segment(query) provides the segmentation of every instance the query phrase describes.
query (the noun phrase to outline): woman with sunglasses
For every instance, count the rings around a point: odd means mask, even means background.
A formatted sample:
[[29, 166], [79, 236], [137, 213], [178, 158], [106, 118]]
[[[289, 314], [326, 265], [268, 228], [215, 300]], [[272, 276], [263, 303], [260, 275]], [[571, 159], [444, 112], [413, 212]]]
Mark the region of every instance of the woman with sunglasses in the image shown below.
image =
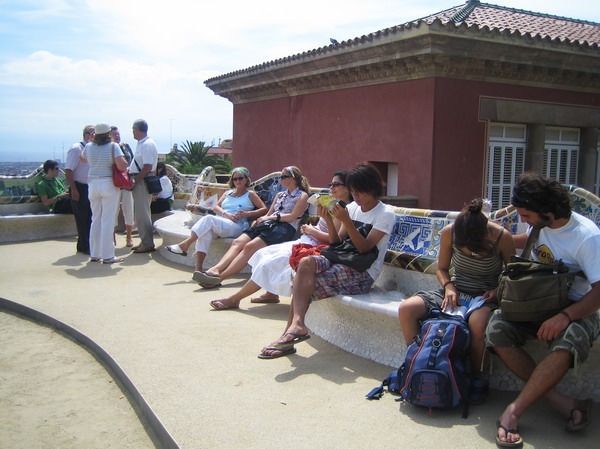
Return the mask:
[[[347, 206], [337, 203], [329, 210], [319, 209], [319, 215], [327, 220], [330, 242], [338, 242], [348, 236], [359, 253], [369, 253], [377, 246], [378, 256], [366, 271], [359, 271], [347, 265], [332, 262], [323, 255], [311, 255], [300, 260], [293, 281], [293, 292], [288, 320], [281, 337], [262, 349], [258, 357], [262, 359], [272, 359], [296, 353], [295, 345], [310, 338], [304, 318], [312, 301], [339, 295], [351, 295], [367, 293], [382, 270], [388, 241], [395, 219], [394, 211], [379, 200], [383, 193], [383, 182], [380, 174], [375, 167], [367, 163], [362, 163], [353, 168], [348, 175], [346, 183], [355, 201]], [[333, 222], [334, 217], [342, 223], [338, 231]], [[365, 237], [360, 231], [359, 227], [370, 229]]]
[[218, 286], [223, 280], [232, 275], [239, 273], [246, 265], [251, 256], [260, 249], [266, 246], [291, 240], [297, 232], [301, 217], [307, 208], [307, 204], [309, 187], [307, 179], [303, 176], [299, 168], [294, 166], [288, 166], [283, 169], [280, 178], [280, 183], [286, 190], [277, 194], [267, 214], [255, 220], [252, 227], [245, 231], [234, 241], [229, 249], [217, 264], [204, 272], [198, 271], [194, 272], [194, 278], [203, 288], [210, 288]]
[[[252, 268], [252, 276], [238, 292], [224, 299], [215, 300], [210, 303], [213, 308], [218, 310], [237, 309], [242, 299], [256, 292], [262, 288], [268, 292], [256, 298], [251, 299], [251, 303], [280, 303], [279, 296], [291, 296], [292, 291], [291, 286], [293, 271], [289, 261], [293, 246], [300, 243], [316, 246], [320, 244], [329, 243], [329, 238], [327, 222], [323, 217], [316, 225], [303, 224], [300, 229], [302, 236], [297, 240], [269, 246], [259, 250], [247, 261]], [[331, 195], [337, 200], [349, 203], [353, 200], [345, 183], [347, 173], [344, 169], [335, 172], [329, 185]], [[337, 220], [333, 221], [338, 230], [341, 223]]]
[[167, 246], [167, 250], [174, 254], [185, 256], [192, 244], [196, 242], [195, 272], [201, 272], [203, 268], [203, 263], [213, 238], [217, 237], [226, 238], [238, 238], [249, 226], [249, 219], [255, 219], [263, 215], [267, 209], [261, 198], [254, 191], [248, 190], [251, 182], [248, 170], [244, 167], [233, 168], [228, 184], [232, 188], [222, 195], [213, 210], [216, 215], [206, 215], [200, 218], [192, 227], [190, 237], [177, 244]]

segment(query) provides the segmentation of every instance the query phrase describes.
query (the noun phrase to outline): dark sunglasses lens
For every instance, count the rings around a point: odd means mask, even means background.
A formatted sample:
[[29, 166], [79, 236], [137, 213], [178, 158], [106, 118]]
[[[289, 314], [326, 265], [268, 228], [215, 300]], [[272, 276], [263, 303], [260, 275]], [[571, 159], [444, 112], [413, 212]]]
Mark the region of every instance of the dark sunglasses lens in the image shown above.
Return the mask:
[[284, 179], [291, 178], [291, 176], [287, 175], [282, 175], [281, 174], [280, 179]]
[[232, 178], [233, 181], [240, 181], [246, 179], [243, 177], [235, 177], [237, 178]]

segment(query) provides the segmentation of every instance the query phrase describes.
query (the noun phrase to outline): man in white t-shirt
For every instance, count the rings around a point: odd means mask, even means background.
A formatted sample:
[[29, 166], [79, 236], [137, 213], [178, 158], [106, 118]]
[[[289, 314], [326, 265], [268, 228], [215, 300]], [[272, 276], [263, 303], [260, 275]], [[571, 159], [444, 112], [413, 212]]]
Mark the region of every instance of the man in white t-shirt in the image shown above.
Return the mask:
[[132, 248], [133, 252], [138, 253], [144, 253], [154, 251], [155, 249], [153, 238], [153, 225], [151, 219], [151, 211], [150, 207], [152, 199], [152, 195], [148, 192], [144, 179], [146, 176], [155, 174], [158, 160], [158, 153], [156, 144], [153, 139], [147, 137], [148, 125], [145, 120], [140, 119], [135, 121], [132, 127], [133, 137], [138, 141], [134, 157], [129, 167], [129, 172], [134, 181], [133, 195], [134, 203], [134, 217], [138, 228], [140, 240], [140, 244]]
[[[532, 227], [540, 228], [539, 236], [533, 247], [533, 254], [536, 260], [546, 263], [562, 260], [572, 272], [583, 272], [585, 277], [577, 276], [569, 292], [572, 303], [561, 311], [543, 322], [516, 322], [505, 319], [499, 309], [491, 317], [486, 330], [487, 346], [492, 348], [510, 370], [526, 382], [518, 397], [508, 405], [498, 420], [496, 442], [499, 447], [521, 447], [523, 442], [518, 429], [518, 420], [527, 408], [544, 396], [566, 420], [566, 430], [572, 432], [581, 430], [589, 424], [591, 401], [579, 401], [558, 392], [554, 388], [571, 367], [584, 361], [588, 356], [592, 343], [600, 333], [600, 320], [597, 312], [600, 306], [600, 231], [594, 222], [570, 210], [569, 193], [556, 181], [544, 178], [534, 173], [526, 173], [517, 180], [511, 202], [516, 207], [521, 219]], [[521, 348], [526, 340], [533, 337], [546, 342], [550, 351], [538, 364]], [[527, 239], [527, 233], [514, 237], [516, 247], [524, 247]]]
[[78, 236], [76, 247], [76, 251], [89, 255], [89, 239], [92, 213], [88, 196], [88, 180], [89, 164], [81, 160], [82, 152], [86, 144], [93, 139], [95, 130], [93, 125], [86, 125], [83, 130], [83, 140], [79, 142], [74, 143], [67, 153], [67, 158], [65, 168], [65, 177], [70, 189], [71, 201], [71, 206], [76, 224]]

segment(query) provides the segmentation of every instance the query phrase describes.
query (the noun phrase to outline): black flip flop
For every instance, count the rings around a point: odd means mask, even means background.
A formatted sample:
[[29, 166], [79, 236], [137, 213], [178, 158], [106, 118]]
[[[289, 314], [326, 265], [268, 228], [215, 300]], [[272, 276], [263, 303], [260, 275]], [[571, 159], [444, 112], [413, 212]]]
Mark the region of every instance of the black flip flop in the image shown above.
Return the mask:
[[292, 346], [286, 349], [283, 349], [275, 347], [267, 347], [263, 349], [263, 351], [267, 350], [274, 351], [279, 351], [279, 353], [277, 354], [264, 354], [262, 353], [257, 356], [260, 359], [274, 359], [296, 353], [296, 349]]

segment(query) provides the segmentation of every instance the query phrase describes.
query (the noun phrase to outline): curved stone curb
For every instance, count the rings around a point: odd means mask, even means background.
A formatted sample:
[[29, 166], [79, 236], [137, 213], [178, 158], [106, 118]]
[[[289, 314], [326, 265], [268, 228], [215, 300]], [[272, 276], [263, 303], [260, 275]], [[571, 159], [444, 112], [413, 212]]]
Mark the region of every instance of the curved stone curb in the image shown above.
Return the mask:
[[92, 340], [74, 328], [50, 316], [36, 310], [0, 297], [0, 311], [4, 311], [20, 317], [51, 328], [73, 341], [91, 353], [96, 360], [104, 367], [128, 399], [156, 448], [161, 449], [179, 449], [178, 445], [163, 425], [126, 374], [110, 355], [100, 346]]

